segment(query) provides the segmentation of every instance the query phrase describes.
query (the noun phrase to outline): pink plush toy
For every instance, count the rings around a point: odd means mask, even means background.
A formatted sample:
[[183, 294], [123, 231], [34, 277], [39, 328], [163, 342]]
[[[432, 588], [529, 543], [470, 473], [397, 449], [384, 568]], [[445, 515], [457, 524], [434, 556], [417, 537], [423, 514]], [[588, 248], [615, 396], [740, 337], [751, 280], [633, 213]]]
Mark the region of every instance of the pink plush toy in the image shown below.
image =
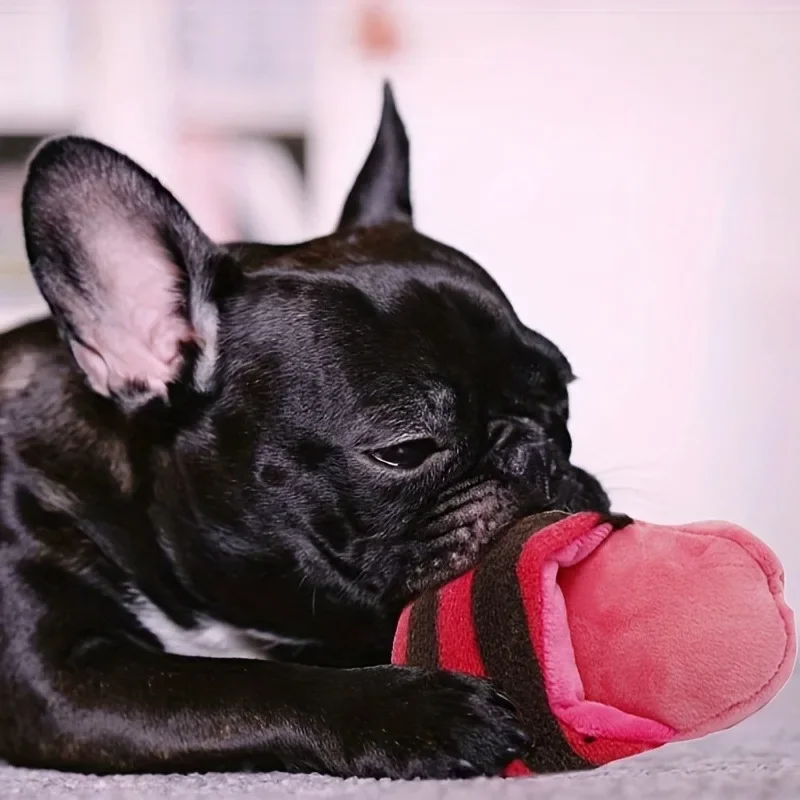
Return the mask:
[[529, 518], [511, 528], [473, 571], [420, 598], [405, 610], [398, 627], [393, 656], [395, 663], [439, 667], [493, 678], [516, 704], [535, 744], [529, 757], [509, 767], [508, 776], [593, 767], [671, 742], [694, 738], [732, 726], [766, 704], [789, 678], [797, 651], [793, 614], [783, 599], [783, 572], [775, 555], [750, 533], [730, 523], [713, 522], [664, 527], [637, 521], [618, 530], [597, 515], [551, 513]]

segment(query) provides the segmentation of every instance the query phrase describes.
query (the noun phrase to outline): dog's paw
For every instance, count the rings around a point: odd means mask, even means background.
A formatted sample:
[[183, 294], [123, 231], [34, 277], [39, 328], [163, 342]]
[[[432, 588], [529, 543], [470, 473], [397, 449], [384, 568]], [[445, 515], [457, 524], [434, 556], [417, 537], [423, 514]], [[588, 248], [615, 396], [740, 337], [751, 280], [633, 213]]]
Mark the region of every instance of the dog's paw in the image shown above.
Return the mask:
[[351, 707], [352, 729], [364, 738], [359, 748], [352, 749], [351, 774], [374, 777], [445, 779], [497, 775], [513, 760], [526, 756], [532, 745], [530, 738], [522, 728], [512, 703], [488, 681], [442, 671], [424, 671], [410, 668], [388, 667], [360, 671], [363, 677], [379, 678], [380, 690], [364, 685], [358, 709]]

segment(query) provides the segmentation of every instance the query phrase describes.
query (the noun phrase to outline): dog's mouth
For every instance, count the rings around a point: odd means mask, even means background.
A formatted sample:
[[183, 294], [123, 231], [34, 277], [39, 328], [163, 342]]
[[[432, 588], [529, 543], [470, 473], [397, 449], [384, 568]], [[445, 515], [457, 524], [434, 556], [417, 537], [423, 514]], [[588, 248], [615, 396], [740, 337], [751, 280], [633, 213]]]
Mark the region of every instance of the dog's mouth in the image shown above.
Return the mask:
[[435, 507], [419, 523], [417, 535], [421, 548], [415, 564], [406, 573], [408, 591], [414, 594], [442, 584], [475, 566], [483, 553], [506, 526], [522, 515], [519, 502], [514, 492], [495, 481], [475, 480], [454, 488], [445, 493]]
[[421, 521], [420, 529], [425, 537], [432, 540], [452, 538], [456, 541], [489, 532], [512, 516], [514, 503], [512, 493], [497, 482], [478, 479], [455, 487], [444, 493], [435, 507]]
[[608, 498], [598, 482], [582, 470], [575, 468], [560, 474], [558, 481], [552, 480], [547, 485], [553, 491], [538, 491], [533, 485], [508, 483], [494, 479], [476, 478], [452, 487], [443, 494], [434, 508], [423, 517], [417, 528], [418, 541], [423, 544], [424, 553], [407, 573], [407, 589], [414, 593], [439, 586], [474, 567], [486, 550], [509, 525], [529, 515], [550, 511], [573, 513], [584, 511], [608, 512]]

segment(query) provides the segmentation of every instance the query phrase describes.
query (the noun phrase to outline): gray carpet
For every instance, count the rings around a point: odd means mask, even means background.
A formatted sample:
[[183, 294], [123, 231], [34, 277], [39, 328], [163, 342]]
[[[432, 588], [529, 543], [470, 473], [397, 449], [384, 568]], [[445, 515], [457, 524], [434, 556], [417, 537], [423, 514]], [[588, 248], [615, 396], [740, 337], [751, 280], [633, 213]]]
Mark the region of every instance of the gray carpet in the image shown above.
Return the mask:
[[696, 742], [674, 745], [594, 772], [527, 779], [394, 783], [387, 781], [336, 780], [318, 776], [290, 776], [279, 774], [90, 777], [0, 767], [0, 799], [46, 800], [50, 798], [155, 798], [170, 800], [207, 797], [276, 800], [280, 798], [370, 800], [374, 798], [405, 798], [412, 800], [537, 800], [607, 798], [669, 798], [673, 800], [706, 798], [758, 800], [764, 798], [800, 799], [800, 675], [796, 674], [790, 684], [769, 707], [734, 729]]

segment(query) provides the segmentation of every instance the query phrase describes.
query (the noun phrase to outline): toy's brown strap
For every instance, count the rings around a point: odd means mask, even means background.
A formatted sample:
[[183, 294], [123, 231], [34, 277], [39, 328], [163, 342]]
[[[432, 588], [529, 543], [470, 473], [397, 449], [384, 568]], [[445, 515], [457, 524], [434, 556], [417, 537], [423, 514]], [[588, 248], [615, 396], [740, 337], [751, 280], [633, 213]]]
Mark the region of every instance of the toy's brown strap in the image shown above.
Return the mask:
[[487, 672], [509, 696], [518, 708], [527, 728], [535, 738], [532, 754], [524, 762], [533, 773], [542, 773], [586, 769], [593, 766], [572, 750], [550, 708], [543, 678], [532, 642], [517, 577], [517, 566], [523, 547], [532, 535], [568, 515], [560, 512], [551, 512], [525, 521], [511, 530], [487, 555], [475, 572], [472, 593], [473, 616], [479, 651]]
[[433, 592], [426, 592], [413, 604], [409, 626], [409, 632], [405, 662], [419, 667], [432, 669], [438, 667], [437, 613], [438, 609], [438, 594]]

